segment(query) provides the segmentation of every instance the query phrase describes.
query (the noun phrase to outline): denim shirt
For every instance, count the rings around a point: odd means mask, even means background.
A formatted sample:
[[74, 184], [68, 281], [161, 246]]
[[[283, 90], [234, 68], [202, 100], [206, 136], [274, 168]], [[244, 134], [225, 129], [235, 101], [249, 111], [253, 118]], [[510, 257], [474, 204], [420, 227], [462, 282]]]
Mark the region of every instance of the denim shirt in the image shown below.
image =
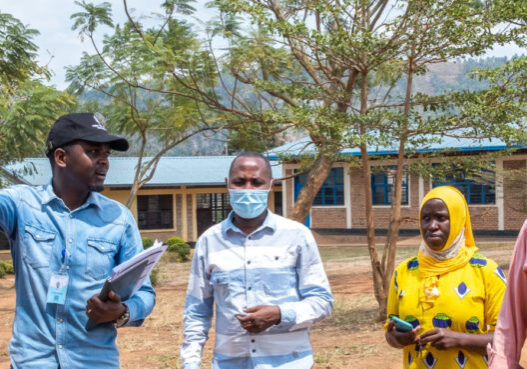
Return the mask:
[[[112, 268], [142, 251], [142, 242], [134, 218], [126, 207], [93, 191], [82, 206], [72, 212], [54, 192], [51, 184], [35, 187], [22, 185], [0, 190], [0, 225], [9, 238], [15, 272], [16, 310], [9, 352], [13, 368], [33, 369], [56, 368], [60, 365], [61, 369], [80, 368], [119, 368], [118, 351], [115, 341], [116, 331], [112, 323], [101, 324], [91, 331], [86, 331], [85, 326], [88, 319], [85, 312], [87, 300], [95, 294], [99, 293]], [[148, 280], [133, 297], [123, 302], [129, 307], [130, 319], [127, 325], [139, 326], [152, 310], [155, 302], [155, 293]], [[46, 302], [51, 275], [60, 273], [69, 276], [65, 305], [60, 305]]]

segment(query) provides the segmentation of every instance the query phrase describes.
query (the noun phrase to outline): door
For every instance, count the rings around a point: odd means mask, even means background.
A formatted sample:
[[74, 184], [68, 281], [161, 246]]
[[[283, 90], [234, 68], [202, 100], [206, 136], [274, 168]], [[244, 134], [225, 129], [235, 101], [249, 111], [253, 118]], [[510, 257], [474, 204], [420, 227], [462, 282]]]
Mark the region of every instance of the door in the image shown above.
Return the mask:
[[211, 226], [220, 222], [226, 218], [231, 210], [228, 193], [207, 193], [196, 195], [197, 208], [196, 212], [197, 220], [197, 225], [198, 237]]

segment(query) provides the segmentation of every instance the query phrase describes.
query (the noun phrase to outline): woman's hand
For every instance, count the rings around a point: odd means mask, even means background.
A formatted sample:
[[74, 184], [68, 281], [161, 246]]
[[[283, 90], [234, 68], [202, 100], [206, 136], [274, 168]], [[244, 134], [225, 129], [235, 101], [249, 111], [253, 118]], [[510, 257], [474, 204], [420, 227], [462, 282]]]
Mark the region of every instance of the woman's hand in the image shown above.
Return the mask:
[[399, 348], [403, 348], [404, 346], [411, 345], [417, 342], [416, 337], [417, 337], [417, 333], [420, 329], [420, 326], [415, 327], [414, 329], [408, 332], [401, 332], [396, 330], [394, 322], [390, 319], [385, 336], [387, 341], [392, 347]]
[[454, 331], [448, 329], [438, 328], [426, 332], [420, 335], [417, 339], [418, 343], [423, 346], [430, 342], [433, 347], [440, 350], [444, 350], [449, 349], [455, 347], [459, 347], [463, 346], [462, 339], [466, 336], [462, 333]]
[[428, 331], [418, 336], [416, 341], [421, 345], [425, 345], [429, 342], [434, 348], [441, 350], [449, 349], [455, 347], [468, 349], [477, 351], [485, 355], [487, 346], [492, 341], [494, 333], [477, 334], [473, 334], [453, 331], [448, 329], [439, 328]]

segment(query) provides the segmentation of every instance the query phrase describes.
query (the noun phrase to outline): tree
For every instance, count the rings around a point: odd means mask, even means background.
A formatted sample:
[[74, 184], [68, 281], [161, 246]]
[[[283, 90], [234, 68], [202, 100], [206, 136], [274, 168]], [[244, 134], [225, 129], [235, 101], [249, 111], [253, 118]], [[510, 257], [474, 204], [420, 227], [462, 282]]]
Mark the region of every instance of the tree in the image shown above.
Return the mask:
[[[142, 41], [157, 58], [154, 64], [157, 71], [181, 86], [181, 90], [155, 89], [159, 93], [187, 97], [214, 110], [231, 121], [261, 125], [259, 131], [268, 133], [293, 128], [306, 131], [317, 151], [307, 168], [307, 181], [297, 198], [291, 218], [303, 221], [315, 197], [343, 148], [360, 148], [367, 216], [368, 244], [372, 265], [375, 295], [379, 305], [380, 318], [384, 318], [388, 286], [394, 268], [395, 250], [401, 219], [400, 211], [402, 180], [406, 157], [415, 147], [435, 141], [446, 135], [481, 137], [515, 135], [522, 109], [502, 110], [507, 104], [496, 91], [468, 91], [429, 96], [414, 91], [414, 78], [426, 72], [429, 65], [454, 59], [481, 55], [495, 44], [506, 42], [519, 36], [517, 30], [498, 27], [504, 20], [493, 2], [479, 2], [472, 0], [287, 0], [213, 0], [209, 5], [218, 11], [216, 18], [208, 24], [206, 38], [200, 45], [201, 56], [209, 60], [207, 74], [187, 61], [192, 57], [181, 58], [176, 50], [143, 37]], [[370, 176], [370, 167], [374, 158], [369, 158], [367, 148], [371, 145], [387, 146], [394, 143], [398, 153], [393, 202], [388, 241], [380, 257], [375, 239]], [[190, 2], [172, 0], [164, 3], [174, 9]], [[494, 114], [484, 115], [483, 103], [493, 108]], [[495, 125], [488, 125], [490, 115], [498, 119]], [[148, 83], [140, 82], [137, 87], [150, 90]], [[221, 41], [226, 47], [218, 50], [216, 41]], [[165, 16], [165, 22], [169, 22], [172, 16]], [[517, 108], [516, 101], [509, 104]]]
[[[373, 219], [370, 166], [367, 146], [372, 140], [368, 140], [360, 145], [366, 202], [368, 241], [372, 263], [375, 292], [380, 308], [380, 318], [384, 317], [388, 288], [394, 268], [396, 244], [401, 223], [402, 178], [409, 153], [417, 147], [426, 145], [445, 136], [482, 138], [487, 137], [499, 137], [509, 142], [517, 140], [520, 132], [518, 124], [524, 114], [517, 109], [507, 110], [500, 94], [492, 93], [488, 90], [480, 91], [467, 90], [436, 96], [429, 96], [415, 92], [413, 81], [416, 76], [426, 71], [429, 65], [462, 57], [480, 55], [496, 43], [512, 39], [511, 35], [504, 32], [493, 34], [487, 31], [499, 23], [492, 6], [474, 7], [472, 2], [426, 1], [410, 1], [400, 21], [405, 23], [404, 40], [397, 58], [404, 71], [404, 78], [396, 80], [403, 83], [400, 99], [394, 93], [392, 86], [388, 85], [380, 90], [389, 91], [385, 103], [379, 104], [370, 98], [370, 86], [365, 82], [367, 73], [363, 71], [363, 85], [361, 93], [361, 112], [368, 114], [377, 110], [378, 117], [374, 121], [360, 124], [361, 133], [371, 133], [395, 143], [397, 152], [397, 168], [394, 178], [394, 191], [387, 239], [381, 259], [377, 254], [375, 247], [374, 223]], [[510, 107], [518, 102], [510, 99]]]
[[33, 37], [37, 35], [38, 31], [26, 27], [19, 20], [8, 14], [0, 13], [0, 149], [1, 165], [14, 160], [20, 160], [25, 157], [43, 153], [45, 138], [49, 128], [53, 121], [72, 106], [73, 101], [69, 95], [43, 83], [49, 78], [49, 73], [46, 68], [38, 65], [36, 59], [38, 47], [33, 43]]
[[[81, 1], [76, 3], [84, 10], [72, 15], [74, 22], [73, 29], [78, 30], [81, 36], [89, 39], [95, 51], [93, 55], [84, 54], [80, 64], [67, 70], [67, 80], [71, 82], [70, 89], [78, 95], [87, 88], [100, 92], [110, 98], [111, 103], [98, 107], [110, 126], [119, 132], [138, 139], [140, 145], [137, 165], [133, 184], [126, 205], [131, 206], [139, 189], [153, 177], [159, 160], [168, 151], [195, 134], [209, 130], [218, 130], [225, 127], [220, 116], [214, 115], [203, 105], [188, 97], [184, 86], [171, 77], [172, 71], [168, 71], [165, 66], [171, 60], [166, 58], [175, 58], [189, 64], [188, 68], [201, 71], [205, 77], [214, 78], [210, 71], [211, 59], [199, 50], [199, 43], [194, 36], [192, 28], [183, 21], [174, 19], [173, 15], [177, 7], [169, 1], [163, 5], [165, 17], [159, 26], [148, 28], [131, 18], [123, 25], [113, 25], [110, 3], [103, 3], [98, 6]], [[97, 45], [94, 34], [95, 29], [102, 24], [113, 28], [113, 34], [104, 38], [101, 48]], [[178, 9], [186, 12], [192, 9], [182, 4]], [[151, 51], [165, 48], [165, 56]], [[129, 13], [125, 1], [125, 11]]]
[[[514, 124], [520, 116], [518, 109], [505, 113], [500, 95], [478, 91], [428, 96], [414, 91], [414, 78], [424, 73], [431, 64], [480, 55], [497, 43], [505, 42], [516, 36], [514, 31], [492, 31], [502, 20], [497, 15], [497, 10], [491, 3], [477, 4], [473, 0], [341, 1], [268, 1], [218, 0], [213, 3], [224, 13], [223, 30], [233, 29], [233, 19], [239, 19], [243, 26], [228, 32], [230, 48], [222, 59], [229, 71], [242, 84], [251, 86], [264, 103], [258, 113], [263, 123], [270, 121], [288, 123], [306, 130], [318, 151], [308, 173], [307, 183], [299, 194], [291, 218], [302, 221], [342, 148], [360, 147], [363, 171], [368, 243], [372, 265], [375, 295], [379, 305], [380, 319], [384, 318], [388, 288], [394, 268], [396, 246], [401, 219], [402, 178], [407, 156], [417, 146], [427, 145], [446, 135], [455, 136], [492, 137], [516, 132]], [[367, 148], [376, 145], [387, 146], [392, 144], [398, 153], [389, 234], [381, 257], [378, 252], [374, 232], [370, 168], [372, 164]], [[484, 106], [494, 108], [500, 119], [488, 124], [490, 116], [482, 115]]]

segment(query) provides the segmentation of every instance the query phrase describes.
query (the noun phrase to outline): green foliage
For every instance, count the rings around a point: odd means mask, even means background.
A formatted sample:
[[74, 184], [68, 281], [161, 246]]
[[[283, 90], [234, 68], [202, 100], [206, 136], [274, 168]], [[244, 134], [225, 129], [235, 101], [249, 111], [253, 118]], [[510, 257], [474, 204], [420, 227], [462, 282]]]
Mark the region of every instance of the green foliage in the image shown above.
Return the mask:
[[44, 144], [49, 128], [58, 117], [66, 112], [73, 104], [73, 100], [68, 94], [47, 86], [36, 80], [27, 80], [14, 89], [12, 94], [4, 99], [0, 94], [0, 152], [1, 162], [5, 163], [14, 159], [20, 160], [27, 156], [40, 155], [44, 150]]
[[49, 77], [49, 73], [45, 67], [39, 66], [36, 60], [38, 47], [33, 43], [33, 38], [38, 35], [38, 31], [26, 28], [20, 21], [8, 14], [0, 13], [0, 158], [1, 165], [14, 160], [20, 160], [25, 157], [40, 154], [44, 151], [44, 143], [49, 127], [61, 114], [66, 112], [74, 102], [68, 94], [45, 85], [42, 80]]
[[273, 134], [276, 128], [269, 125], [263, 125], [256, 123], [246, 123], [244, 130], [233, 130], [229, 132], [228, 143], [229, 153], [233, 153], [241, 151], [249, 151], [264, 152], [269, 149], [273, 148], [277, 146], [277, 141]]
[[172, 237], [167, 240], [166, 243], [168, 246], [167, 251], [170, 253], [175, 253], [178, 257], [179, 261], [184, 262], [188, 261], [189, 260], [190, 252], [190, 246], [180, 238], [178, 237]]
[[92, 34], [100, 23], [112, 27], [113, 25], [111, 14], [111, 4], [107, 2], [104, 2], [97, 6], [91, 3], [88, 3], [84, 0], [81, 1], [75, 1], [75, 4], [80, 6], [86, 11], [74, 13], [71, 17], [74, 21], [72, 28], [72, 30], [80, 30], [82, 34]]
[[159, 281], [159, 276], [160, 268], [161, 267], [157, 266], [153, 268], [149, 276], [152, 286], [156, 287], [158, 285]]
[[[430, 68], [444, 62], [480, 57], [497, 45], [512, 42], [525, 43], [526, 27], [525, 7], [506, 0], [406, 0], [398, 1], [376, 0], [298, 0], [292, 1], [212, 0], [207, 5], [218, 14], [207, 26], [207, 36], [200, 39], [189, 23], [178, 20], [177, 12], [193, 12], [188, 8], [178, 9], [177, 4], [189, 5], [183, 0], [166, 2], [157, 24], [149, 28], [129, 17], [125, 25], [114, 27], [114, 34], [106, 38], [100, 52], [103, 57], [86, 55], [79, 67], [68, 72], [73, 87], [104, 89], [115, 100], [106, 115], [124, 132], [144, 132], [150, 121], [144, 111], [153, 112], [155, 107], [162, 106], [161, 112], [152, 121], [161, 121], [161, 142], [170, 138], [169, 126], [186, 131], [192, 124], [186, 120], [204, 116], [211, 122], [234, 122], [229, 131], [235, 146], [251, 145], [261, 149], [272, 135], [292, 129], [306, 133], [305, 148], [317, 153], [306, 167], [309, 172], [307, 183], [300, 192], [291, 216], [298, 221], [305, 217], [329, 170], [343, 149], [361, 149], [364, 179], [370, 179], [368, 149], [383, 147], [393, 149], [398, 157], [395, 184], [397, 197], [401, 194], [401, 180], [406, 158], [419, 148], [428, 147], [447, 137], [499, 138], [507, 142], [522, 142], [526, 112], [527, 59], [512, 60], [495, 71], [477, 71], [466, 78], [476, 78], [477, 89], [464, 82], [461, 90], [452, 91], [449, 80], [440, 79], [443, 84], [438, 91], [414, 89], [416, 79], [427, 79]], [[387, 245], [381, 258], [377, 253], [374, 244], [370, 244], [372, 264], [380, 266], [374, 271], [379, 304], [386, 306], [382, 298], [387, 281], [381, 282], [392, 274], [398, 230], [401, 223], [400, 208], [396, 200]], [[83, 2], [86, 13], [76, 28], [91, 36], [90, 24], [103, 23]], [[137, 87], [153, 93], [152, 98], [136, 105], [138, 94], [125, 95]], [[369, 231], [375, 229], [371, 207], [367, 207]], [[111, 62], [115, 73], [108, 74], [106, 63]], [[213, 47], [218, 44], [226, 45], [220, 52]], [[369, 183], [364, 180], [364, 190], [370, 191]], [[105, 9], [99, 9], [96, 14], [109, 14]], [[504, 22], [511, 22], [515, 27], [503, 27]], [[189, 106], [198, 107], [197, 114]]]
[[[427, 72], [439, 63], [461, 59], [476, 58], [489, 50], [495, 45], [525, 39], [525, 27], [501, 27], [508, 16], [524, 26], [525, 18], [514, 13], [513, 1], [504, 10], [494, 5], [508, 1], [445, 0], [401, 1], [372, 0], [368, 1], [356, 0], [340, 2], [329, 0], [308, 0], [261, 2], [249, 0], [216, 0], [211, 3], [225, 16], [214, 22], [215, 32], [228, 40], [230, 46], [222, 58], [223, 64], [243, 87], [229, 91], [241, 100], [238, 106], [258, 124], [290, 125], [305, 130], [309, 138], [304, 147], [317, 153], [309, 168], [308, 181], [299, 194], [291, 216], [300, 221], [306, 215], [330, 167], [343, 149], [361, 148], [365, 191], [369, 191], [369, 165], [374, 158], [368, 157], [367, 150], [383, 147], [395, 151], [398, 158], [395, 179], [396, 194], [401, 195], [401, 180], [407, 157], [418, 148], [425, 148], [443, 140], [446, 136], [479, 138], [496, 137], [512, 143], [523, 135], [521, 126], [525, 119], [523, 74], [518, 62], [508, 70], [515, 74], [506, 75], [506, 66], [496, 76], [477, 81], [477, 89], [467, 82], [456, 91], [452, 90], [450, 81], [439, 78], [434, 82], [443, 82], [439, 90], [415, 90], [415, 80], [430, 78]], [[398, 230], [402, 220], [398, 200], [392, 210], [389, 237], [382, 256], [378, 255], [372, 238], [370, 244], [372, 263], [380, 266], [374, 279], [379, 282], [392, 274]], [[244, 25], [227, 33], [233, 22], [221, 22], [234, 17]], [[371, 207], [367, 207], [368, 230], [375, 229]], [[381, 307], [379, 316], [385, 316], [382, 292], [376, 296]], [[384, 283], [376, 283], [376, 291], [383, 291]], [[511, 79], [519, 81], [521, 87], [510, 84]]]
[[[73, 29], [79, 31], [80, 36], [89, 38], [95, 47], [94, 54], [84, 54], [79, 65], [67, 69], [66, 78], [70, 82], [69, 91], [75, 94], [80, 94], [87, 90], [99, 92], [110, 99], [110, 104], [100, 104], [97, 109], [105, 118], [110, 129], [134, 138], [140, 144], [135, 150], [139, 157], [133, 186], [127, 203], [130, 207], [137, 190], [153, 176], [161, 156], [193, 135], [209, 130], [219, 129], [227, 121], [217, 114], [213, 114], [207, 105], [197, 99], [200, 94], [189, 87], [190, 80], [169, 66], [179, 64], [193, 71], [192, 80], [203, 82], [211, 88], [216, 79], [215, 65], [209, 54], [204, 51], [191, 25], [175, 16], [175, 11], [190, 15], [193, 11], [189, 0], [167, 0], [162, 4], [163, 13], [154, 15], [150, 27], [144, 26], [141, 22], [130, 17], [124, 24], [113, 24], [110, 3], [95, 5], [82, 1], [75, 2], [83, 10], [70, 16], [74, 21]], [[101, 47], [94, 37], [94, 30], [101, 26], [112, 27], [112, 33], [104, 37]]]
[[26, 28], [23, 23], [9, 14], [0, 13], [0, 51], [0, 83], [2, 94], [30, 78], [33, 74], [41, 74], [45, 72], [44, 68], [39, 67], [36, 61], [38, 47], [34, 43], [32, 39], [40, 33], [37, 30]]
[[143, 248], [146, 249], [150, 247], [154, 244], [154, 241], [150, 238], [146, 237], [142, 237], [142, 240]]
[[6, 268], [4, 264], [2, 263], [0, 263], [0, 278], [4, 278], [6, 274]]
[[6, 261], [0, 261], [0, 265], [1, 263], [4, 267], [6, 274], [14, 274], [14, 272], [13, 261], [10, 259]]

